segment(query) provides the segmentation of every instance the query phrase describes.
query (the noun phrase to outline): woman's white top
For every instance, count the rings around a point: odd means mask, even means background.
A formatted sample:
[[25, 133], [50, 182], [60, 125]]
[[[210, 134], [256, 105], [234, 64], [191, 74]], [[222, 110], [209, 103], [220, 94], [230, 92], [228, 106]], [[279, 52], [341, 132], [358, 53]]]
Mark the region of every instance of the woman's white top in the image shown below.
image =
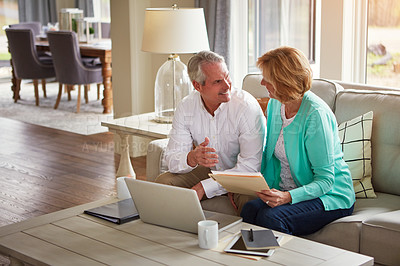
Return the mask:
[[286, 155], [283, 134], [283, 129], [287, 126], [293, 121], [296, 116], [296, 115], [291, 118], [287, 119], [285, 113], [285, 105], [283, 104], [281, 105], [281, 109], [282, 127], [275, 148], [274, 153], [276, 157], [280, 160], [281, 164], [281, 172], [280, 174], [281, 180], [279, 184], [280, 188], [284, 191], [288, 191], [292, 189], [297, 188], [297, 186], [294, 182], [293, 178], [291, 174], [290, 167]]

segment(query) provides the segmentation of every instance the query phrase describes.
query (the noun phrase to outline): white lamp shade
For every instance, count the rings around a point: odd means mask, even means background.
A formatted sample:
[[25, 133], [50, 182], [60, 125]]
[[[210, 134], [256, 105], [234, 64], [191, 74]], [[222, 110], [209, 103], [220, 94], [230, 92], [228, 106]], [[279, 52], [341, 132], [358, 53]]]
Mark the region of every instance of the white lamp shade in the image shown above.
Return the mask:
[[166, 8], [147, 8], [145, 14], [145, 19], [142, 46], [142, 50], [148, 52], [165, 54], [184, 53], [195, 53], [204, 50], [209, 50], [209, 45], [203, 9], [201, 8], [182, 8], [178, 9]]

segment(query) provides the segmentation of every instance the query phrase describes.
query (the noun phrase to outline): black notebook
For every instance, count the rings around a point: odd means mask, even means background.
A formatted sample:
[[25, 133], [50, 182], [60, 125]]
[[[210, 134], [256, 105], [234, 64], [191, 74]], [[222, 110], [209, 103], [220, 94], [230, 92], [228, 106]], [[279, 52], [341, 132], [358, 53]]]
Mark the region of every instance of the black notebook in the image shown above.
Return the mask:
[[228, 246], [224, 249], [225, 252], [232, 253], [247, 255], [258, 256], [268, 257], [272, 255], [274, 253], [275, 249], [266, 249], [252, 250], [248, 250], [245, 245], [241, 234], [237, 234], [239, 235], [235, 236]]
[[98, 207], [83, 211], [87, 214], [115, 223], [120, 224], [140, 218], [133, 201], [131, 197], [127, 199], [123, 200]]
[[249, 229], [251, 230], [241, 230], [241, 234], [245, 245], [248, 250], [254, 250], [265, 249], [278, 248], [279, 244], [272, 230], [255, 230]]

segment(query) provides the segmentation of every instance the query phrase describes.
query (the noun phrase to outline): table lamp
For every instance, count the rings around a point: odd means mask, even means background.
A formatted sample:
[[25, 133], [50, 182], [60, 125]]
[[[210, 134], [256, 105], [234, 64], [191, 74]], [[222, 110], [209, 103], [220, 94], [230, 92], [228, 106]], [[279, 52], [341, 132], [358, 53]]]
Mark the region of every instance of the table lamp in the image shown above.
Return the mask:
[[145, 12], [145, 17], [142, 47], [142, 51], [164, 54], [169, 54], [168, 60], [161, 66], [157, 73], [155, 84], [155, 121], [163, 123], [171, 123], [172, 121], [175, 109], [179, 101], [193, 90], [191, 82], [188, 75], [186, 65], [181, 62], [178, 53], [195, 53], [204, 50], [209, 50], [209, 46], [203, 8], [178, 8], [175, 3], [171, 8], [148, 8]]

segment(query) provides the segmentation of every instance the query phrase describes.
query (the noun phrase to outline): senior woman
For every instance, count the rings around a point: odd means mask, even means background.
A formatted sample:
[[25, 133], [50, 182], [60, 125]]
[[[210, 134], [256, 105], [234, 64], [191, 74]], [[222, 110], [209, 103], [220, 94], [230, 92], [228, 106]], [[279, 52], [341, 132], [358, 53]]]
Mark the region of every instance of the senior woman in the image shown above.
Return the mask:
[[261, 69], [263, 77], [261, 83], [268, 90], [270, 99], [267, 110], [267, 131], [266, 144], [263, 155], [261, 171], [271, 189], [257, 193], [258, 198], [245, 204], [241, 213], [244, 222], [295, 235], [305, 235], [315, 232], [327, 224], [341, 217], [352, 215], [355, 200], [355, 196], [350, 172], [348, 166], [344, 161], [339, 138], [337, 123], [333, 113], [324, 101], [310, 91], [312, 80], [312, 72], [308, 60], [301, 51], [290, 47], [281, 47], [266, 53], [258, 59], [257, 66]]

